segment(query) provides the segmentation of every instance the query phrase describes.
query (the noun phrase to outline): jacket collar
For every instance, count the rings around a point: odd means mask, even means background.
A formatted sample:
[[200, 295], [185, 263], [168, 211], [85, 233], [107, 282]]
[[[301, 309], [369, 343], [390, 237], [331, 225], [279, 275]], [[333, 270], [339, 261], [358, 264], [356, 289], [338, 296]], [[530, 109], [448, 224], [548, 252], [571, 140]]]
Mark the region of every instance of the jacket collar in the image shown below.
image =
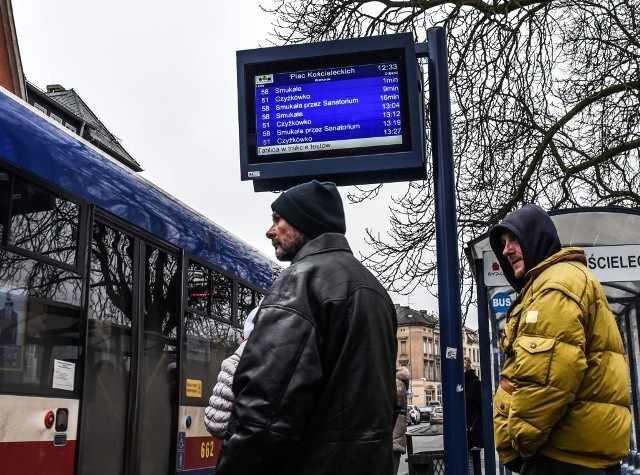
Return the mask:
[[338, 233], [325, 233], [310, 241], [301, 248], [291, 262], [292, 265], [307, 256], [326, 252], [341, 251], [346, 251], [352, 253], [346, 237], [342, 234]]
[[562, 249], [549, 257], [533, 268], [531, 271], [527, 272], [525, 278], [526, 282], [525, 286], [531, 282], [546, 269], [560, 262], [570, 261], [579, 262], [586, 265], [586, 258], [584, 250], [579, 247], [568, 247]]

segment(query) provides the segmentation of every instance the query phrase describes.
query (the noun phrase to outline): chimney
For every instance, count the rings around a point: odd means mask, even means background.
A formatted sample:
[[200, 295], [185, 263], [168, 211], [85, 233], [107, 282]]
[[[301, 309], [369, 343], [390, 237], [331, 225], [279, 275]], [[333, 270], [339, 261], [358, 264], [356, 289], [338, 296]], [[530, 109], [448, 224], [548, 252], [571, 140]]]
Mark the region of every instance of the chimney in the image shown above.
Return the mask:
[[61, 92], [65, 91], [65, 88], [59, 84], [53, 84], [45, 86], [47, 87], [47, 93], [50, 93]]

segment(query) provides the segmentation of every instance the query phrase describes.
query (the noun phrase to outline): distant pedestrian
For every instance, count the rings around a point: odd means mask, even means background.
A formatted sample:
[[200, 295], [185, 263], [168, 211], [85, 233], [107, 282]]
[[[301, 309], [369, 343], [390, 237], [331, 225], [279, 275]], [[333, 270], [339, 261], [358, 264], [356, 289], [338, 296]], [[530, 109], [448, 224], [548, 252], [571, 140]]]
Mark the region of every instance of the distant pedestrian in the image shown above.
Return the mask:
[[335, 184], [314, 181], [293, 187], [280, 195], [272, 204], [272, 224], [266, 234], [272, 242], [278, 259], [292, 264], [281, 272], [262, 302], [255, 328], [247, 343], [234, 376], [233, 391], [235, 397], [231, 418], [215, 475], [389, 475], [393, 471], [392, 440], [396, 404], [395, 365], [397, 354], [397, 320], [394, 305], [386, 291], [373, 275], [353, 256], [345, 236], [346, 228], [342, 201]]
[[482, 475], [481, 460], [481, 450], [484, 446], [483, 435], [481, 382], [472, 366], [471, 358], [464, 356], [465, 401], [467, 428], [467, 444], [469, 451], [469, 458], [471, 461], [470, 473], [476, 475]]
[[409, 370], [405, 366], [401, 366], [396, 369], [396, 385], [397, 401], [400, 411], [396, 419], [393, 436], [394, 474], [397, 474], [402, 454], [406, 454], [407, 439], [406, 441], [407, 418], [411, 416], [407, 414], [407, 391], [410, 378]]
[[11, 298], [11, 297], [7, 292], [4, 307], [0, 309], [0, 344], [9, 345], [18, 345], [17, 332], [17, 313], [14, 309], [14, 303]]
[[601, 285], [587, 267], [584, 250], [577, 247], [562, 248], [555, 226], [549, 215], [536, 205], [528, 204], [510, 214], [490, 231], [490, 243], [510, 284], [518, 293], [507, 314], [507, 320], [500, 346], [506, 355], [494, 401], [494, 431], [497, 451], [503, 464], [511, 470], [527, 475], [602, 474], [620, 474], [620, 460], [628, 453], [630, 438], [630, 382], [623, 341]]

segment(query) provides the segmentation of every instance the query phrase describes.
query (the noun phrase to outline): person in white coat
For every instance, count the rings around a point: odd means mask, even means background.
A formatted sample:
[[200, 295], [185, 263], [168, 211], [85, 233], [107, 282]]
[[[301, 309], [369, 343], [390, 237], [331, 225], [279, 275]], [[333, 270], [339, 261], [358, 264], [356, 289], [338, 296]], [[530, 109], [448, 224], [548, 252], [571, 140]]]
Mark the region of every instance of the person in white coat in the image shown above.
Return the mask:
[[233, 355], [223, 360], [212, 395], [209, 400], [209, 404], [205, 410], [204, 422], [207, 429], [210, 434], [217, 438], [223, 439], [228, 425], [234, 400], [232, 388], [234, 374], [243, 352], [248, 338], [253, 328], [255, 316], [259, 307], [255, 307], [247, 317], [244, 327], [243, 340]]

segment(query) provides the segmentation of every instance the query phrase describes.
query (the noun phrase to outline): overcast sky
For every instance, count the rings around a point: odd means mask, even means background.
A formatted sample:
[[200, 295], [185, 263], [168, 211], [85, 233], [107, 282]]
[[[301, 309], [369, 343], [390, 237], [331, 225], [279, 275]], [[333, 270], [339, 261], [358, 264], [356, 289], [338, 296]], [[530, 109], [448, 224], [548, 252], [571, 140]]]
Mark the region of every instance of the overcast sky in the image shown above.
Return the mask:
[[[269, 46], [268, 36], [273, 19], [258, 7], [271, 0], [237, 0], [230, 2], [187, 0], [176, 2], [164, 0], [112, 0], [99, 2], [82, 0], [14, 0], [13, 7], [23, 67], [27, 80], [44, 90], [48, 84], [59, 84], [68, 89], [74, 89], [145, 170], [142, 175], [275, 260], [273, 250], [265, 235], [270, 222], [270, 204], [277, 195], [270, 193], [254, 193], [251, 182], [240, 181], [235, 54], [237, 50]], [[388, 199], [379, 199], [363, 204], [347, 204], [347, 188], [340, 188], [347, 214], [347, 237], [355, 252], [366, 252], [365, 226], [383, 234], [388, 226]], [[437, 301], [423, 289], [418, 289], [409, 297], [392, 294], [394, 301], [418, 309], [438, 310]], [[385, 185], [385, 194], [399, 193], [406, 184]]]

